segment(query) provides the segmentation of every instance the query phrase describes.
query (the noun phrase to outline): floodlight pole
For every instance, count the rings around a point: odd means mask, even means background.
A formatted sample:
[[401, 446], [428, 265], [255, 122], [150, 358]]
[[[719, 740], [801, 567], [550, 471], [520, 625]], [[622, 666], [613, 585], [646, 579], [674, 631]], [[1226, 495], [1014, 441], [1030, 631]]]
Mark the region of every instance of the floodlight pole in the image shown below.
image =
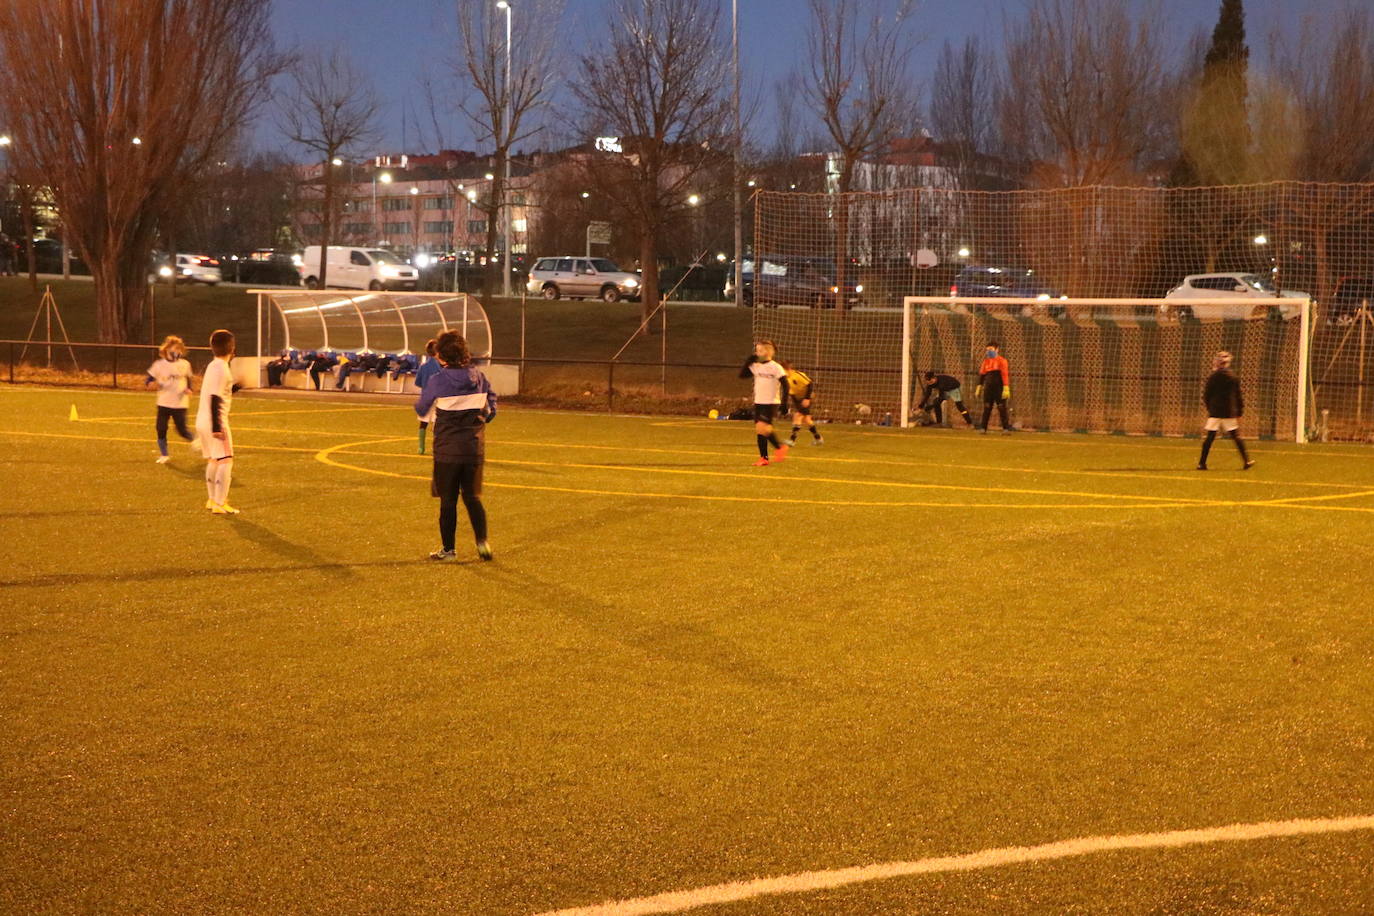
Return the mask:
[[[502, 293], [504, 298], [511, 297], [511, 228], [512, 222], [510, 202], [510, 183], [511, 179], [510, 156], [510, 147], [507, 143], [503, 157], [504, 174], [503, 179], [503, 192], [498, 203], [502, 208], [504, 220], [503, 257], [503, 276]], [[503, 0], [498, 5], [504, 9], [506, 16], [505, 50], [506, 54], [505, 88], [506, 104], [505, 139], [510, 139], [512, 135], [513, 100], [511, 94], [512, 54], [512, 0]]]
[[740, 103], [741, 83], [739, 45], [738, 0], [732, 0], [733, 111], [734, 120], [733, 167], [734, 241], [733, 287], [736, 307], [742, 306], [742, 257], [743, 249], [741, 185], [741, 156], [742, 134]]

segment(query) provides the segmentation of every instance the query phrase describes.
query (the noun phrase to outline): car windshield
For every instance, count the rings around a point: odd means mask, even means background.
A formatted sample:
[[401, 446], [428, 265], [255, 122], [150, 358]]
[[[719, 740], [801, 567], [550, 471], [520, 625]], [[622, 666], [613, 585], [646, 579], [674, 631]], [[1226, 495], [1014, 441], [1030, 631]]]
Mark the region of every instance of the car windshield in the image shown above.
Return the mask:
[[620, 268], [611, 260], [602, 258], [595, 258], [590, 260], [590, 264], [599, 272], [620, 272]]
[[1261, 291], [1273, 293], [1277, 291], [1271, 282], [1265, 278], [1258, 275], [1245, 275], [1242, 279], [1247, 284]]
[[402, 266], [406, 263], [393, 253], [381, 250], [367, 250], [367, 255], [376, 263], [386, 265]]

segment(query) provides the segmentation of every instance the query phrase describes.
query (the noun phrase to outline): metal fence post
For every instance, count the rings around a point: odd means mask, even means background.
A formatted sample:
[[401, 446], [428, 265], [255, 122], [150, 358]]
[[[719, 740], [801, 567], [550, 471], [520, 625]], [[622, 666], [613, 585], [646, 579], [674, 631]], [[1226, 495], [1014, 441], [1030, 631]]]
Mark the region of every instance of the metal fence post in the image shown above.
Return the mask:
[[614, 373], [615, 361], [609, 361], [608, 365], [607, 406], [608, 412], [613, 412], [614, 408]]
[[118, 387], [117, 373], [118, 357], [118, 345], [114, 345], [112, 348], [112, 387], [117, 389]]

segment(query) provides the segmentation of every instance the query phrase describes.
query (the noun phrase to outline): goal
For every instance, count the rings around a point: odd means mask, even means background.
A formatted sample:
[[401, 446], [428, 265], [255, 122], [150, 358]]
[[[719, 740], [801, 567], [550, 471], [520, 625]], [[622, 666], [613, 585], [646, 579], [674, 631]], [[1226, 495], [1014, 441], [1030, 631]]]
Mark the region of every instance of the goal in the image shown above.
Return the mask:
[[893, 418], [893, 425], [910, 426], [927, 370], [962, 379], [966, 402], [973, 406], [978, 368], [986, 342], [995, 340], [1011, 366], [1013, 424], [1021, 429], [1136, 435], [1176, 436], [1196, 432], [1202, 420], [1201, 392], [1215, 351], [1231, 351], [1245, 397], [1247, 434], [1305, 442], [1311, 305], [1307, 298], [1060, 299], [905, 296], [901, 308], [861, 307], [844, 310], [784, 307], [757, 311], [755, 335], [773, 339], [781, 357], [808, 371], [817, 382], [816, 413], [837, 420]]

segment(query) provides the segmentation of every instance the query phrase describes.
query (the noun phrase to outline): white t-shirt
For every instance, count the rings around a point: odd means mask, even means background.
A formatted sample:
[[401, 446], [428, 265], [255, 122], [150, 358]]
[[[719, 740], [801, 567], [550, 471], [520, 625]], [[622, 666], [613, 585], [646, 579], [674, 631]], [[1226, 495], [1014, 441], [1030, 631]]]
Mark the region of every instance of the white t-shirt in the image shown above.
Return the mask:
[[754, 404], [781, 404], [781, 384], [786, 375], [786, 370], [777, 362], [773, 360], [765, 362], [755, 362], [750, 364], [750, 369], [754, 376]]
[[211, 396], [218, 396], [222, 402], [220, 420], [222, 428], [227, 426], [231, 403], [233, 382], [228, 360], [217, 356], [208, 366], [203, 377], [196, 422], [197, 431], [208, 436], [213, 430], [211, 415]]
[[187, 408], [189, 401], [189, 392], [192, 367], [186, 359], [168, 360], [160, 357], [148, 368], [147, 373], [158, 385], [157, 402], [158, 406], [172, 408]]

